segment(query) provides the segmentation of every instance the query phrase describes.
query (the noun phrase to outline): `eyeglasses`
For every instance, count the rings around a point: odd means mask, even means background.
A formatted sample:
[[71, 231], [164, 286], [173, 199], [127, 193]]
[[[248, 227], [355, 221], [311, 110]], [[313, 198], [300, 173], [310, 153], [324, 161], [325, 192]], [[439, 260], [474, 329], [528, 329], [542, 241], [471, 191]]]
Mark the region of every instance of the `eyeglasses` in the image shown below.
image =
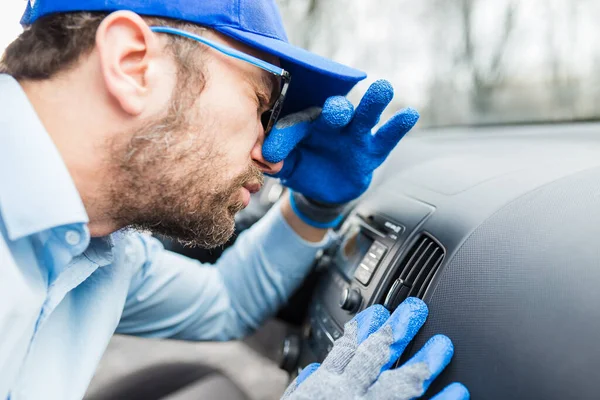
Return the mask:
[[282, 109], [283, 105], [291, 79], [291, 76], [289, 72], [281, 68], [252, 56], [227, 46], [225, 46], [205, 38], [176, 28], [167, 27], [151, 26], [151, 30], [158, 33], [166, 33], [185, 37], [202, 43], [226, 55], [246, 62], [256, 66], [276, 76], [281, 78], [281, 85], [279, 97], [275, 102], [271, 109], [265, 112], [261, 116], [261, 122], [265, 131], [265, 135], [268, 134], [277, 121]]

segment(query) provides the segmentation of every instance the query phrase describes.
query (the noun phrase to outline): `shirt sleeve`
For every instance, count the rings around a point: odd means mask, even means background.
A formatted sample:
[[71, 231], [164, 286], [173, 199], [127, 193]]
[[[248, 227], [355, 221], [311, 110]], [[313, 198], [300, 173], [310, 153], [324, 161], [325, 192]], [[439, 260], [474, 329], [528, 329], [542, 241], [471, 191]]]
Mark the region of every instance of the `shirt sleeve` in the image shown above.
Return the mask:
[[324, 247], [330, 240], [329, 236], [319, 243], [310, 243], [299, 237], [286, 222], [278, 204], [251, 228], [243, 232], [232, 247], [226, 250], [215, 265], [204, 264], [164, 249], [159, 241], [150, 236], [138, 234], [136, 239], [138, 247], [144, 255], [141, 266], [133, 277], [122, 317], [116, 332], [149, 337], [174, 338], [190, 340], [228, 340], [243, 337], [257, 328], [284, 303], [305, 278], [318, 250]]

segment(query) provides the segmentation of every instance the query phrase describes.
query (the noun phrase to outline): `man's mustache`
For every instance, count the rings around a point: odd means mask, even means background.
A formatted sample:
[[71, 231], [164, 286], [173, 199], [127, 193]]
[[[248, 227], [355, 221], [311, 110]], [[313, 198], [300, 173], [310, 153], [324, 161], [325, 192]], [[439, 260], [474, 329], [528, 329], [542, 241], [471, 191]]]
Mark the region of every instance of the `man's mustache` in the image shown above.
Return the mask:
[[251, 164], [246, 171], [237, 177], [234, 181], [234, 186], [237, 188], [242, 187], [251, 183], [258, 183], [262, 187], [264, 183], [264, 175], [260, 169], [254, 164]]

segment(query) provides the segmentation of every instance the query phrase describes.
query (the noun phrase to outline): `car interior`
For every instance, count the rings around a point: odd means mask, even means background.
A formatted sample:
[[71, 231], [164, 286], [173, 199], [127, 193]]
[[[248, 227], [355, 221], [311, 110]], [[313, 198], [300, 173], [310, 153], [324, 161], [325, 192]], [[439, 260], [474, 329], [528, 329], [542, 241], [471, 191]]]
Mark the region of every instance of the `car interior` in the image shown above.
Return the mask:
[[[449, 383], [457, 381], [467, 386], [473, 399], [598, 399], [595, 368], [600, 364], [600, 245], [600, 125], [597, 112], [600, 64], [597, 21], [600, 6], [590, 1], [516, 1], [480, 2], [472, 0], [424, 1], [405, 8], [405, 2], [379, 2], [376, 12], [359, 1], [348, 1], [339, 18], [324, 19], [340, 1], [280, 1], [280, 6], [292, 40], [322, 54], [353, 63], [377, 76], [389, 77], [400, 92], [390, 107], [392, 112], [406, 105], [421, 104], [422, 122], [405, 137], [376, 174], [369, 190], [353, 204], [335, 231], [336, 240], [315, 259], [311, 274], [279, 313], [255, 334], [243, 341], [217, 344], [151, 340], [116, 336], [111, 343], [85, 399], [278, 399], [292, 379], [308, 364], [322, 361], [343, 332], [344, 324], [369, 305], [381, 304], [392, 312], [409, 295], [423, 299], [430, 309], [428, 320], [399, 362], [403, 363], [434, 334], [443, 333], [452, 339], [456, 352], [450, 364], [422, 398], [428, 399]], [[271, 178], [237, 220], [238, 233], [248, 229], [287, 192], [277, 181]], [[214, 262], [224, 249], [209, 251], [185, 248], [165, 239], [166, 247], [204, 262]], [[432, 50], [428, 65], [425, 61], [418, 46]], [[351, 97], [365, 92], [362, 85]], [[393, 21], [403, 20], [400, 31]]]
[[[244, 343], [228, 344], [245, 348], [260, 360], [246, 363], [267, 372], [277, 365], [283, 369], [270, 385], [280, 390], [307, 364], [322, 361], [343, 331], [344, 323], [367, 306], [378, 303], [392, 310], [409, 295], [424, 299], [431, 311], [428, 320], [400, 363], [437, 332], [451, 336], [455, 346], [454, 360], [431, 387], [431, 394], [454, 380], [466, 384], [473, 398], [499, 399], [514, 398], [533, 399], [598, 398], [591, 372], [600, 361], [600, 349], [596, 346], [600, 325], [600, 290], [600, 247], [595, 243], [600, 234], [600, 142], [596, 139], [600, 125], [593, 123], [533, 125], [507, 128], [451, 129], [420, 130], [408, 135], [378, 173], [370, 190], [358, 202], [336, 230], [337, 240], [316, 259], [312, 274], [274, 321]], [[128, 398], [158, 399], [194, 384], [217, 388], [216, 395], [196, 398], [258, 398], [264, 394], [244, 393], [232, 372], [222, 365], [207, 365], [202, 361], [216, 358], [213, 350], [194, 348], [198, 344], [168, 343], [144, 343], [151, 354], [166, 344], [171, 356], [104, 382], [109, 388], [90, 394], [89, 399]], [[256, 197], [256, 208], [268, 209], [269, 192], [284, 193], [273, 180]], [[234, 349], [233, 364], [250, 357]], [[136, 396], [124, 394], [129, 386], [138, 389]], [[149, 393], [139, 393], [140, 386], [154, 389]], [[120, 347], [131, 347], [133, 343], [123, 342]], [[191, 348], [177, 351], [178, 346]]]

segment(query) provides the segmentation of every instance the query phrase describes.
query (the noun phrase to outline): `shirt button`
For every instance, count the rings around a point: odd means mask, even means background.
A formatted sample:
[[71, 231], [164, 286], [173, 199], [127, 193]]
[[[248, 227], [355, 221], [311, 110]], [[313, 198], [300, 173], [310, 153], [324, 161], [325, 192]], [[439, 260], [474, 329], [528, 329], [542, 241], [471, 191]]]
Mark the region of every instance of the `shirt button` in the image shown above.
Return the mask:
[[68, 245], [75, 246], [79, 244], [81, 240], [81, 236], [80, 233], [74, 230], [68, 230], [65, 235], [65, 239]]

